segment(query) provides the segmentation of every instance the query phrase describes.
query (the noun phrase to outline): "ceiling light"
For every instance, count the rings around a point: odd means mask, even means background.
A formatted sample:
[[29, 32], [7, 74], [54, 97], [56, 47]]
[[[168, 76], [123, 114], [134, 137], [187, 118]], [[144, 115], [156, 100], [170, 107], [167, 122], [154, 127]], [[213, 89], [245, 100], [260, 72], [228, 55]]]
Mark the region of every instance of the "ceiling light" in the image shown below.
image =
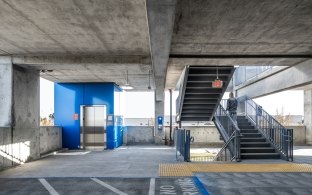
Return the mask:
[[128, 71], [126, 71], [126, 84], [120, 87], [125, 90], [128, 90], [135, 89], [129, 84], [128, 79]]
[[151, 90], [150, 77], [150, 73], [151, 71], [149, 69], [149, 81], [148, 90]]

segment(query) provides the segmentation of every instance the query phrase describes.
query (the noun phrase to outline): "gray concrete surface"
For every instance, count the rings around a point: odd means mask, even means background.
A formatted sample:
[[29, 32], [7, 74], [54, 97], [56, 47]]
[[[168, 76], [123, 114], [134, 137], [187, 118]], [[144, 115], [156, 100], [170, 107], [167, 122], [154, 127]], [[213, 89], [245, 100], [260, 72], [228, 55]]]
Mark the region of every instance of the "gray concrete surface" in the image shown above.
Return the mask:
[[304, 124], [306, 127], [306, 143], [308, 144], [312, 144], [312, 89], [306, 89], [304, 92]]
[[128, 145], [143, 144], [154, 144], [154, 134], [153, 136], [154, 131], [154, 127], [148, 126], [127, 126], [126, 129], [126, 131], [124, 131], [125, 136], [127, 136], [124, 139], [124, 144]]
[[222, 140], [220, 140], [220, 135], [216, 127], [214, 126], [193, 127], [192, 126], [188, 127], [186, 127], [188, 126], [183, 126], [184, 129], [186, 129], [190, 130], [191, 136], [194, 137], [194, 142], [193, 144], [210, 146], [215, 145], [223, 145], [224, 141]]
[[156, 88], [155, 97], [156, 101], [164, 101], [164, 93], [163, 93], [165, 85], [166, 77], [167, 66], [170, 52], [171, 41], [174, 24], [175, 16], [175, 12], [177, 0], [147, 0], [147, 11], [149, 30], [151, 50], [152, 60], [152, 64], [154, 72], [154, 80]]
[[312, 73], [311, 64], [312, 66], [312, 60], [307, 60], [297, 65], [283, 70], [270, 76], [264, 76], [251, 83], [246, 83], [245, 85], [241, 85], [236, 88], [235, 89], [237, 93], [237, 97], [244, 96], [242, 95], [247, 95], [252, 98], [260, 97], [263, 96], [278, 92], [296, 88], [312, 83], [311, 77]]
[[[186, 0], [182, 0], [177, 3], [174, 29], [171, 46], [171, 53], [180, 57], [171, 57], [169, 61], [167, 75], [166, 88], [174, 88], [185, 65], [281, 65], [292, 66], [302, 62], [306, 58], [285, 58], [281, 57], [269, 58], [262, 58], [261, 56], [273, 54], [283, 54], [287, 55], [300, 54], [307, 54], [311, 55], [311, 34], [312, 26], [310, 22], [312, 17], [311, 6], [312, 1], [294, 1], [290, 0], [262, 1], [253, 0], [248, 2], [239, 0], [237, 1], [218, 0], [208, 1], [202, 0], [196, 1]], [[242, 55], [233, 57], [222, 58], [222, 55]], [[260, 55], [257, 57], [247, 57], [255, 54]], [[187, 57], [187, 55], [197, 55], [197, 57]], [[215, 55], [221, 55], [218, 59]]]
[[48, 153], [51, 152], [62, 149], [62, 127], [56, 126], [40, 126], [40, 138], [39, 136], [40, 142], [40, 155], [43, 155]]
[[8, 154], [12, 153], [12, 149], [10, 145], [11, 145], [12, 133], [12, 129], [9, 127], [0, 127], [0, 164], [0, 170], [5, 169], [3, 168], [11, 167], [12, 165], [12, 156], [11, 158], [6, 154]]
[[294, 145], [298, 145], [297, 146], [301, 145], [305, 145], [307, 144], [306, 141], [306, 126], [284, 126], [288, 129], [293, 129], [293, 141]]
[[[16, 60], [16, 64], [40, 70], [53, 70], [53, 72], [41, 73], [41, 76], [53, 81], [72, 82], [115, 82], [120, 85], [125, 84], [125, 72], [129, 69], [129, 83], [139, 90], [147, 89], [148, 75], [148, 70], [152, 69], [151, 63], [150, 42], [147, 14], [146, 0], [129, 0], [123, 1], [117, 0], [101, 1], [67, 0], [63, 1], [55, 0], [52, 1], [48, 0], [21, 1], [17, 0], [1, 0], [1, 16], [0, 20], [2, 27], [0, 30], [0, 55], [6, 55], [20, 58], [35, 58], [37, 63], [28, 64], [28, 61], [20, 60]], [[151, 86], [155, 88], [153, 81]], [[44, 59], [40, 63], [40, 58]]]
[[[132, 146], [130, 147], [122, 147], [114, 151], [108, 150], [100, 152], [74, 151], [64, 151], [37, 161], [32, 162], [0, 172], [0, 194], [43, 194], [47, 193], [46, 189], [39, 180], [44, 179], [58, 194], [84, 194], [88, 193], [101, 194], [114, 194], [111, 189], [128, 194], [148, 194], [151, 188], [155, 195], [169, 193], [170, 188], [172, 194], [182, 194], [188, 190], [193, 190], [194, 194], [201, 194], [199, 191], [201, 187], [196, 179], [187, 177], [176, 177], [174, 178], [158, 177], [158, 167], [160, 163], [178, 163], [175, 159], [175, 149], [164, 146]], [[296, 194], [307, 194], [311, 192], [311, 173], [198, 173], [196, 175], [207, 191], [211, 194], [255, 194], [259, 193]], [[312, 147], [294, 147], [295, 163], [305, 163], [312, 164]], [[292, 163], [279, 160], [271, 161], [267, 160], [259, 161], [260, 160], [248, 161], [243, 163]], [[153, 188], [153, 178], [156, 178], [154, 183], [155, 188]], [[300, 157], [308, 157], [305, 159]]]
[[27, 163], [23, 165], [0, 172], [0, 178], [10, 178], [53, 177], [157, 177], [159, 165], [161, 163], [177, 163], [175, 157], [175, 149], [170, 147], [162, 146], [123, 146], [115, 150], [105, 150], [100, 152], [92, 151], [66, 151], [35, 161]]
[[[197, 195], [201, 194], [200, 191], [193, 178], [189, 177], [165, 178], [106, 178], [47, 178], [43, 180], [50, 186], [49, 191], [52, 187], [54, 193], [63, 194], [77, 194], [81, 195], [88, 194], [117, 194], [124, 195], [128, 194], [130, 195], [175, 194], [190, 194]], [[0, 194], [50, 194], [41, 182], [43, 179], [26, 178], [28, 179], [0, 179]], [[16, 186], [20, 186], [17, 190]]]
[[0, 107], [0, 111], [1, 115], [0, 120], [0, 127], [6, 127], [11, 126], [12, 120], [12, 115], [11, 117], [12, 110], [11, 103], [12, 105], [12, 100], [13, 92], [12, 94], [13, 82], [12, 84], [13, 78], [13, 66], [10, 57], [6, 57], [0, 56]]
[[1, 53], [13, 55], [34, 54], [38, 55], [53, 54], [73, 54], [84, 55], [89, 54], [120, 55], [139, 55], [150, 56], [148, 28], [147, 23], [145, 0], [136, 0], [114, 1], [116, 0], [101, 1], [67, 0], [63, 1], [37, 0], [32, 1], [6, 0], [1, 0], [1, 10], [2, 16], [0, 20], [3, 26], [0, 31], [1, 41]]
[[288, 194], [297, 195], [308, 195], [312, 193], [312, 189], [311, 185], [312, 179], [312, 173], [198, 173], [196, 175], [204, 185], [209, 194], [214, 194], [231, 195], [235, 194], [240, 195], [256, 195], [269, 194], [284, 195]]
[[[23, 162], [40, 158], [39, 136], [40, 110], [40, 93], [39, 91], [40, 89], [39, 72], [21, 68], [14, 65], [13, 74], [13, 105], [12, 103], [13, 111], [13, 137], [12, 144], [19, 144], [24, 143], [25, 150], [29, 151], [29, 155], [24, 157], [21, 159]], [[22, 154], [22, 148], [18, 148], [19, 152], [15, 151], [14, 153], [18, 153]]]

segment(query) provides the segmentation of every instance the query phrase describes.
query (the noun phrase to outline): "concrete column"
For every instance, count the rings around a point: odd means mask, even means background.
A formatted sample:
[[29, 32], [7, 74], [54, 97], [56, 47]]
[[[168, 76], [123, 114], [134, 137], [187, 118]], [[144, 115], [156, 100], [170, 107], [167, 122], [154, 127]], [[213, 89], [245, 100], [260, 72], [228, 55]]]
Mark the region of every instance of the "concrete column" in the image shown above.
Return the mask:
[[154, 138], [155, 144], [164, 144], [165, 142], [164, 137], [165, 139], [165, 131], [164, 127], [160, 130], [158, 129], [157, 124], [157, 117], [159, 116], [163, 116], [164, 118], [164, 101], [155, 101], [155, 125], [154, 129], [155, 133], [155, 140]]
[[39, 72], [25, 69], [12, 64], [10, 57], [0, 57], [0, 126], [0, 149], [4, 152], [0, 156], [0, 169], [19, 164], [32, 160], [38, 159], [40, 156], [40, 141], [39, 137], [40, 115], [40, 96], [39, 89], [40, 85]]
[[40, 79], [39, 72], [26, 69], [17, 66], [13, 66], [13, 144], [17, 144], [23, 151], [19, 151], [20, 153], [20, 159], [27, 161], [37, 159], [40, 157], [40, 141], [39, 137], [40, 127]]
[[11, 119], [12, 111], [12, 100], [13, 74], [13, 66], [11, 61], [11, 57], [0, 57], [0, 114], [0, 127], [10, 127], [12, 122], [12, 117]]
[[304, 124], [306, 127], [306, 144], [312, 144], [312, 89], [308, 90], [305, 90], [304, 93]]

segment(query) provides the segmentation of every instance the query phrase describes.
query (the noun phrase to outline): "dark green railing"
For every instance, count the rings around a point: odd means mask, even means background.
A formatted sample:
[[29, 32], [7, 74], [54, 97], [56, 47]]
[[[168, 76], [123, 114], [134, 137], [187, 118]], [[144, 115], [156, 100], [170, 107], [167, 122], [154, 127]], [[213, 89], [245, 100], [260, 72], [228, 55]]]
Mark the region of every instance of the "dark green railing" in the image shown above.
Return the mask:
[[281, 155], [282, 159], [289, 161], [293, 161], [293, 130], [286, 128], [277, 121], [274, 117], [269, 114], [260, 106], [247, 96], [243, 96], [238, 98], [238, 113], [242, 114], [249, 118], [249, 119], [255, 126], [271, 144]]
[[241, 160], [240, 155], [240, 131], [235, 120], [234, 122], [233, 120], [229, 115], [221, 104], [220, 103], [214, 115], [214, 122], [219, 132], [223, 139], [224, 139], [225, 143], [221, 150], [219, 152], [214, 159], [214, 161], [235, 161], [239, 162]]
[[175, 129], [175, 141], [176, 155], [176, 159], [177, 161], [181, 159], [181, 157], [183, 161], [190, 162], [190, 143], [191, 141], [190, 130], [180, 129], [176, 128], [178, 129]]

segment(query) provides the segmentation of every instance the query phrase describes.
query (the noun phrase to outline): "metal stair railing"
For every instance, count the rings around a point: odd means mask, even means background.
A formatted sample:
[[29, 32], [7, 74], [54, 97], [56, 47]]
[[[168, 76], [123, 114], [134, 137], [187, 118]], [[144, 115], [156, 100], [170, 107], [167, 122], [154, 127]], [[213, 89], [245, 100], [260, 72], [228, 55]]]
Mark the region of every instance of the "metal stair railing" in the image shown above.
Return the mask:
[[177, 128], [175, 131], [175, 142], [176, 154], [176, 158], [177, 162], [180, 158], [178, 157], [182, 157], [184, 162], [190, 162], [190, 143], [191, 141], [190, 130], [180, 129]]
[[186, 66], [183, 71], [178, 81], [177, 85], [176, 90], [180, 91], [179, 92], [178, 98], [176, 100], [176, 121], [180, 121], [181, 119], [182, 108], [185, 94], [187, 80], [189, 68], [189, 66]]
[[274, 117], [269, 114], [264, 110], [248, 96], [244, 96], [237, 98], [238, 102], [238, 111], [243, 114], [250, 119], [250, 120], [255, 126], [271, 144], [281, 155], [282, 159], [289, 161], [293, 161], [293, 129], [287, 129], [277, 121]]
[[227, 161], [228, 159], [231, 161], [235, 160], [237, 162], [241, 161], [240, 152], [240, 130], [237, 125], [236, 121], [233, 121], [233, 120], [226, 111], [220, 103], [214, 115], [214, 122], [219, 132], [223, 139], [224, 139], [225, 143], [221, 150], [219, 152], [214, 159], [214, 161]]

